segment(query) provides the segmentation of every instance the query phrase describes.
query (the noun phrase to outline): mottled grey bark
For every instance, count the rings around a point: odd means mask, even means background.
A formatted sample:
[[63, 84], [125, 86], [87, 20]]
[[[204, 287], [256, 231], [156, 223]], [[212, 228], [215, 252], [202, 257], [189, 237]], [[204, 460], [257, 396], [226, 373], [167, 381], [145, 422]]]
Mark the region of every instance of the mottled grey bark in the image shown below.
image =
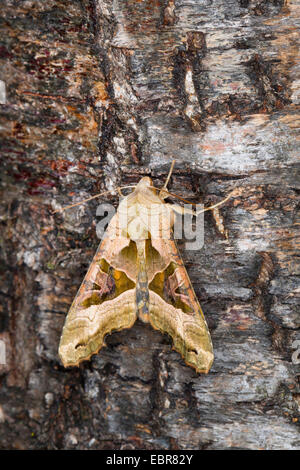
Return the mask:
[[[1, 106], [1, 246], [1, 352], [5, 344], [6, 360], [1, 366], [0, 405], [0, 448], [154, 449], [300, 449], [299, 418], [299, 310], [299, 217], [296, 211], [300, 190], [297, 143], [299, 124], [299, 2], [278, 0], [117, 0], [27, 1], [7, 0], [1, 2], [1, 90], [6, 87], [6, 100]], [[99, 242], [95, 232], [97, 200], [55, 216], [50, 211], [108, 189], [112, 192], [105, 200], [117, 204], [117, 185], [136, 183], [142, 175], [151, 175], [156, 185], [162, 185], [172, 159], [177, 159], [169, 190], [193, 201], [216, 202], [237, 187], [244, 192], [220, 210], [229, 239], [220, 234], [210, 213], [205, 216], [205, 249], [187, 252], [182, 241], [178, 245], [210, 327], [216, 359], [209, 375], [197, 375], [171, 347], [171, 340], [138, 321], [132, 329], [107, 337], [107, 347], [79, 368], [63, 369], [56, 352], [65, 316]]]

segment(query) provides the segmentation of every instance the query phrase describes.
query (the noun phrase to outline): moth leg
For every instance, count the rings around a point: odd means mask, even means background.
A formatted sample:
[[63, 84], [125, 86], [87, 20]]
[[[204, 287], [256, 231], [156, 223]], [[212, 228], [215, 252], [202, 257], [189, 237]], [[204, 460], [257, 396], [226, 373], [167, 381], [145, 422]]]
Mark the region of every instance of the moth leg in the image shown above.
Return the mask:
[[216, 227], [220, 234], [224, 236], [227, 241], [228, 239], [228, 231], [225, 227], [223, 218], [219, 210], [218, 206], [222, 204], [227, 201], [229, 198], [228, 196], [227, 198], [212, 206], [196, 211], [193, 210], [188, 208], [173, 204], [167, 204], [170, 209], [182, 215], [189, 214], [191, 214], [196, 217], [200, 215], [202, 213], [206, 211], [211, 210], [216, 226]]
[[199, 210], [200, 211], [195, 211], [186, 207], [181, 206], [174, 204], [166, 204], [169, 208], [178, 213], [182, 215], [187, 214], [191, 214], [196, 216], [204, 212], [215, 209], [229, 200], [232, 196], [231, 192], [227, 197], [217, 203], [213, 205]]
[[123, 198], [125, 197], [122, 192], [121, 188], [119, 186], [117, 189], [118, 194]]

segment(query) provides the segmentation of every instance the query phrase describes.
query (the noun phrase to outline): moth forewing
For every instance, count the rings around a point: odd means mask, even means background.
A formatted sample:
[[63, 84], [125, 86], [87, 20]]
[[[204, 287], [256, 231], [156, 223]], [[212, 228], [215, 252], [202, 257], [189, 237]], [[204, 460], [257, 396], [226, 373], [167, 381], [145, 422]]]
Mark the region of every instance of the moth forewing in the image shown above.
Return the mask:
[[213, 360], [212, 345], [209, 332], [201, 309], [178, 251], [172, 235], [172, 228], [174, 224], [174, 213], [171, 205], [164, 203], [165, 193], [158, 194], [153, 188], [151, 178], [145, 177], [140, 180], [133, 192], [122, 200], [116, 213], [111, 220], [89, 269], [68, 313], [60, 341], [59, 354], [64, 366], [78, 366], [81, 361], [89, 359], [91, 355], [98, 352], [104, 344], [104, 337], [112, 331], [132, 327], [137, 317], [163, 332], [171, 336], [175, 348], [182, 356], [187, 364], [193, 367], [199, 372], [208, 372]]

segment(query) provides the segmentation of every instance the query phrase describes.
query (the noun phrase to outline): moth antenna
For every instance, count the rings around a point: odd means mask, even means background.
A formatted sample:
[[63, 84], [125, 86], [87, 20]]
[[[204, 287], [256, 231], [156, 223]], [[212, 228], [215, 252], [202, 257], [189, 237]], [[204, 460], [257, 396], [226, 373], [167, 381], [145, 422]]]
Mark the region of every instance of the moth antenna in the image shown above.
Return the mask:
[[157, 191], [163, 192], [167, 195], [171, 197], [174, 197], [179, 199], [189, 204], [194, 204], [196, 203], [187, 200], [176, 194], [172, 193], [165, 189], [154, 187], [156, 186], [152, 186], [151, 189], [153, 189]]
[[223, 204], [233, 196], [230, 193], [227, 197], [215, 204], [206, 208], [202, 209], [201, 210], [197, 212], [197, 215], [203, 212], [215, 209], [216, 208]]
[[231, 191], [227, 197], [217, 203], [213, 205], [203, 209], [197, 212], [197, 215], [203, 212], [210, 210], [212, 210], [218, 207], [223, 204], [228, 200], [232, 198], [240, 196], [242, 192], [240, 189], [237, 188], [232, 191]]
[[[74, 207], [85, 203], [91, 200], [105, 195], [111, 193], [111, 191], [105, 191], [105, 192], [97, 194], [88, 198], [78, 202], [64, 207], [65, 208], [58, 209], [52, 212], [52, 214], [54, 214]], [[134, 188], [135, 186], [133, 185], [128, 186], [118, 187], [117, 189], [119, 193], [119, 194], [123, 196], [121, 192], [121, 189], [130, 188]]]

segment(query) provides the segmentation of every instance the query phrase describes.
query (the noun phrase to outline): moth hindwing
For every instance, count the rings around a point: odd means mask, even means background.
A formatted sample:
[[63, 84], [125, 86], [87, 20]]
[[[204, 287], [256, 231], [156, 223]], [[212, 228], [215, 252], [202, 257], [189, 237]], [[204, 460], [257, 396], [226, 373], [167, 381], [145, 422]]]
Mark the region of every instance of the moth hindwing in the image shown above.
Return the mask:
[[171, 336], [175, 350], [181, 354], [186, 363], [197, 371], [207, 373], [213, 363], [213, 348], [207, 324], [172, 235], [172, 229], [174, 222], [174, 214], [171, 204], [165, 204], [163, 193], [157, 193], [149, 177], [143, 177], [132, 192], [122, 200], [116, 213], [111, 220], [87, 273], [67, 315], [59, 346], [59, 355], [64, 366], [78, 366], [81, 361], [88, 359], [102, 348], [105, 336], [113, 331], [131, 327], [137, 318], [152, 325], [156, 329]]

